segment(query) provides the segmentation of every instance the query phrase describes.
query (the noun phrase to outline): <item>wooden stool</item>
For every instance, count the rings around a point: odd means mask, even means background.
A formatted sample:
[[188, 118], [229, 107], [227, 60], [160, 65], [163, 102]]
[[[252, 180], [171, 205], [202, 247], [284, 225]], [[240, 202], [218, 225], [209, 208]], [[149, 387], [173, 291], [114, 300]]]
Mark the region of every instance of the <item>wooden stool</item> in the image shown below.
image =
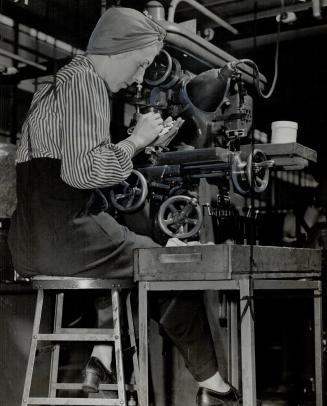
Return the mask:
[[[112, 405], [127, 406], [126, 389], [138, 391], [138, 364], [135, 335], [130, 300], [130, 291], [127, 297], [127, 313], [130, 343], [131, 347], [134, 347], [133, 360], [133, 366], [136, 385], [125, 385], [121, 335], [120, 300], [119, 292], [123, 289], [131, 289], [134, 285], [132, 280], [117, 280], [86, 278], [40, 276], [32, 278], [32, 287], [37, 290], [37, 298], [31, 343], [21, 406], [32, 405]], [[114, 343], [117, 378], [117, 384], [103, 384], [99, 385], [99, 390], [118, 390], [118, 397], [114, 399], [74, 398], [56, 398], [57, 390], [82, 390], [82, 384], [66, 383], [59, 383], [58, 378], [60, 343], [65, 342], [110, 342]], [[82, 328], [62, 328], [64, 292], [68, 290], [110, 290], [112, 299], [113, 323], [113, 329], [101, 328], [86, 329]], [[37, 348], [39, 342], [55, 342], [51, 357], [48, 397], [30, 397], [30, 391], [32, 382], [35, 359]], [[45, 290], [55, 291], [56, 302], [55, 306], [53, 334], [40, 334], [40, 327]]]

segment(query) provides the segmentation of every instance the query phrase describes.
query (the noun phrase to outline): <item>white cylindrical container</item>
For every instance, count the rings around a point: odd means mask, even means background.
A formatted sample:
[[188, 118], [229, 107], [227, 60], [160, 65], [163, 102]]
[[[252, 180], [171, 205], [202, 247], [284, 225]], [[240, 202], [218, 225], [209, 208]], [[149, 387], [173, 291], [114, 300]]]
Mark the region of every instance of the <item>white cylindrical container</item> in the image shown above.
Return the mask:
[[296, 142], [297, 136], [298, 123], [297, 122], [289, 121], [274, 121], [276, 122], [272, 122], [271, 127], [272, 131], [271, 138], [271, 143], [292, 143]]

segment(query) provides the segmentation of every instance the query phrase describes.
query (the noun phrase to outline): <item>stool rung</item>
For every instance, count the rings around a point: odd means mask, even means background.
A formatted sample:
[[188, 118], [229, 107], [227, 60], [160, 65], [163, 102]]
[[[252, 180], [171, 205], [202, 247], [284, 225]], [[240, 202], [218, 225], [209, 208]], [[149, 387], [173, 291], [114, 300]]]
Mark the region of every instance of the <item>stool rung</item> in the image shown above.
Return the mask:
[[69, 333], [65, 334], [58, 334], [54, 333], [48, 334], [36, 334], [34, 338], [38, 341], [94, 341], [113, 341], [115, 340], [114, 335], [112, 332], [109, 334], [76, 334], [78, 333], [72, 334]]
[[26, 405], [73, 405], [90, 406], [94, 405], [95, 406], [108, 406], [110, 405], [121, 406], [121, 401], [118, 399], [109, 399], [75, 398], [52, 398], [30, 397], [26, 403]]
[[[61, 382], [63, 383], [56, 383], [51, 385], [53, 389], [60, 390], [82, 390], [82, 384], [80, 383], [65, 383]], [[117, 390], [117, 384], [100, 384], [99, 386], [99, 390]], [[136, 385], [130, 384], [125, 384], [125, 390], [128, 391], [136, 391]]]
[[111, 335], [114, 333], [114, 329], [97, 328], [57, 328], [55, 333], [60, 333], [75, 334], [73, 333], [80, 334], [92, 334], [107, 335]]

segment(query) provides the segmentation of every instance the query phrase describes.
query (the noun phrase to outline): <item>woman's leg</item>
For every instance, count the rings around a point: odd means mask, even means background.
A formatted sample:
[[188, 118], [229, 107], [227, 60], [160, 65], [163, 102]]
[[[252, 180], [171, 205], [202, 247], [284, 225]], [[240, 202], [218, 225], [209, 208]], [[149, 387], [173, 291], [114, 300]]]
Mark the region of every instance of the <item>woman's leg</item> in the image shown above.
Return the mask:
[[[84, 380], [82, 385], [84, 391], [89, 393], [98, 392], [99, 384], [104, 382], [111, 383], [113, 380], [112, 368], [113, 352], [113, 344], [96, 344], [93, 348], [90, 358], [89, 358], [83, 371]], [[95, 298], [95, 305], [97, 317], [97, 328], [112, 328], [113, 324], [112, 303], [110, 296], [102, 296]]]
[[[100, 297], [95, 300], [95, 304], [97, 316], [97, 328], [112, 328], [113, 324], [112, 305], [110, 297]], [[111, 372], [112, 370], [112, 362], [113, 344], [95, 344], [91, 356], [96, 357], [100, 360], [107, 370]]]
[[204, 381], [216, 374], [218, 370], [218, 366], [209, 325], [206, 314], [201, 292], [185, 292], [161, 294], [155, 293], [151, 295], [151, 305], [153, 318], [158, 321], [169, 338], [170, 338], [184, 358], [186, 366], [197, 381]]
[[203, 296], [202, 292], [190, 292], [170, 293], [162, 293], [154, 292], [150, 298], [153, 318], [157, 320], [167, 335], [178, 349], [184, 359], [186, 366], [201, 388], [198, 397], [198, 405], [204, 405], [208, 400], [208, 405], [217, 401], [215, 396], [224, 400], [231, 397], [231, 402], [237, 404], [237, 395], [234, 390], [229, 384], [224, 381], [218, 369], [218, 365], [211, 333], [203, 300]]

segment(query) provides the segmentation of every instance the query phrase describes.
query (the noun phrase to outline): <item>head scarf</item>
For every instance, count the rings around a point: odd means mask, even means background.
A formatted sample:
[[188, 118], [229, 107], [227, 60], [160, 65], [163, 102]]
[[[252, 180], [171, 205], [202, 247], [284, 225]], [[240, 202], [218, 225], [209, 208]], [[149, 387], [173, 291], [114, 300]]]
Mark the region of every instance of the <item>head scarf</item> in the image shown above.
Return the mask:
[[167, 32], [157, 23], [148, 17], [136, 10], [128, 8], [116, 7], [108, 9], [99, 20], [94, 30], [91, 35], [87, 48], [87, 53], [91, 54], [112, 55], [130, 51], [147, 47], [152, 45], [162, 43]]

